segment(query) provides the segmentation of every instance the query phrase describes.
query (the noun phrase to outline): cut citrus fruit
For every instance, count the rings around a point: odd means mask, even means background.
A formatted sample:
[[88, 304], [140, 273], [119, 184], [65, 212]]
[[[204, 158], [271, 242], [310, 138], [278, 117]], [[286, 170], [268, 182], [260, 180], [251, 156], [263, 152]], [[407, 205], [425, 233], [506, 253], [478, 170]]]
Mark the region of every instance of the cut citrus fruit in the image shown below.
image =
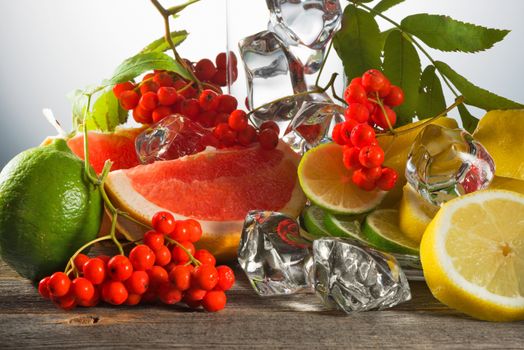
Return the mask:
[[354, 215], [346, 216], [330, 214], [326, 214], [324, 218], [324, 223], [327, 230], [332, 236], [343, 237], [350, 238], [364, 243], [369, 244], [365, 237], [361, 234], [361, 227], [360, 223], [361, 217], [360, 215]]
[[435, 215], [439, 208], [423, 199], [409, 184], [406, 184], [403, 189], [403, 196], [400, 204], [399, 213], [399, 229], [409, 238], [415, 242], [419, 243], [426, 228], [429, 224], [431, 220]]
[[390, 209], [381, 209], [375, 211], [366, 217], [362, 230], [362, 232], [367, 239], [376, 247], [387, 252], [404, 254], [419, 255], [418, 243], [411, 240], [401, 231], [398, 224], [399, 218], [399, 214], [398, 210]]
[[303, 211], [302, 216], [303, 223], [305, 228], [311, 236], [315, 236], [317, 238], [325, 237], [330, 236], [324, 225], [324, 219], [325, 213], [322, 209], [314, 205], [307, 208]]
[[327, 143], [319, 146], [309, 151], [303, 156], [298, 169], [298, 173], [300, 184], [306, 195], [311, 201], [326, 211], [343, 214], [355, 214], [367, 212], [376, 207], [381, 201], [387, 192], [376, 190], [368, 192], [357, 187], [351, 180], [351, 172], [344, 167], [342, 160], [343, 149], [342, 146], [332, 143]]
[[[165, 210], [170, 211], [177, 219], [192, 218], [200, 222], [204, 232], [201, 245], [215, 254], [218, 258], [227, 259], [235, 256], [244, 219], [249, 210], [268, 210], [282, 212], [294, 217], [298, 216], [305, 204], [305, 197], [297, 180], [297, 167], [300, 157], [282, 141], [276, 149], [269, 151], [264, 150], [257, 146], [248, 148], [207, 151], [174, 160], [158, 162], [129, 169], [111, 172], [106, 181], [107, 190], [116, 205], [142, 223], [150, 224], [152, 216], [158, 211]], [[123, 220], [118, 229], [131, 240], [140, 239], [145, 230], [139, 225]]]
[[524, 196], [513, 192], [498, 190], [485, 190], [456, 198], [444, 204], [425, 231], [421, 244], [421, 260], [426, 281], [434, 296], [443, 303], [476, 318], [493, 321], [524, 320]]
[[[135, 128], [133, 129], [118, 129], [113, 133], [107, 133], [91, 131], [88, 133], [89, 149], [89, 160], [94, 169], [97, 173], [101, 173], [106, 160], [111, 160], [113, 163], [111, 170], [126, 169], [139, 165], [139, 161], [135, 149], [135, 140], [137, 135], [145, 129], [143, 128]], [[79, 158], [84, 159], [84, 138], [81, 132], [78, 135], [67, 141], [69, 147]]]
[[521, 136], [524, 135], [524, 110], [509, 110], [505, 111], [497, 110], [488, 112], [479, 122], [477, 128], [473, 134], [476, 140], [482, 143], [494, 160], [496, 165], [495, 175], [515, 179], [524, 180], [524, 163], [521, 158], [524, 152], [524, 143]]

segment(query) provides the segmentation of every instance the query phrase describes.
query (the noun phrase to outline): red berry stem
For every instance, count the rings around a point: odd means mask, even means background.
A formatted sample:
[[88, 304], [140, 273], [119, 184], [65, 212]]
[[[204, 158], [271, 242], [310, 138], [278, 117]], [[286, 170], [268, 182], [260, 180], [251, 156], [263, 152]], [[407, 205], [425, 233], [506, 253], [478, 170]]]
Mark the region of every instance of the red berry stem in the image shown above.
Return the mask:
[[395, 135], [396, 132], [395, 132], [387, 113], [383, 103], [379, 95], [379, 92], [375, 92], [376, 96], [376, 101], [372, 101], [375, 102], [379, 106], [382, 111], [382, 112], [385, 117], [384, 119], [385, 119], [388, 126], [389, 132], [394, 135]]
[[103, 241], [112, 239], [112, 235], [104, 235], [106, 236], [99, 237], [85, 244], [81, 247], [72, 255], [67, 264], [63, 272], [67, 275], [73, 271], [75, 271], [75, 274], [78, 278], [78, 272], [74, 263], [75, 258], [83, 251], [87, 248], [96, 243]]
[[192, 253], [185, 247], [177, 241], [173, 239], [166, 235], [165, 236], [165, 240], [169, 242], [170, 243], [177, 245], [180, 248], [187, 254], [190, 259], [190, 263], [195, 264], [193, 265], [198, 266], [202, 265], [202, 263], [194, 257]]

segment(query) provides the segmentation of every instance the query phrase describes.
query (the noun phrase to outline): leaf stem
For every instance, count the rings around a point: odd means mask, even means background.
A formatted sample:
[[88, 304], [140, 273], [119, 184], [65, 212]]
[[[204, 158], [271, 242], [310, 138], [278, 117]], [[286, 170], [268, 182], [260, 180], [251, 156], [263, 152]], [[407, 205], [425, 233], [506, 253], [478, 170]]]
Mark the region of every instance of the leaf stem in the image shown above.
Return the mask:
[[203, 264], [193, 256], [189, 250], [177, 241], [173, 239], [168, 236], [165, 236], [165, 239], [169, 242], [176, 245], [182, 249], [188, 256], [189, 257], [191, 262], [196, 266], [199, 266]]
[[327, 60], [331, 51], [333, 45], [333, 41], [331, 40], [325, 55], [324, 57], [320, 68], [315, 81], [315, 86], [318, 87], [319, 85], [320, 78]]
[[100, 237], [93, 240], [85, 244], [76, 251], [71, 257], [68, 262], [64, 271], [68, 275], [72, 270], [76, 271], [76, 268], [74, 264], [74, 260], [78, 254], [79, 254], [87, 248], [92, 245], [99, 242], [112, 239], [111, 235], [107, 235]]

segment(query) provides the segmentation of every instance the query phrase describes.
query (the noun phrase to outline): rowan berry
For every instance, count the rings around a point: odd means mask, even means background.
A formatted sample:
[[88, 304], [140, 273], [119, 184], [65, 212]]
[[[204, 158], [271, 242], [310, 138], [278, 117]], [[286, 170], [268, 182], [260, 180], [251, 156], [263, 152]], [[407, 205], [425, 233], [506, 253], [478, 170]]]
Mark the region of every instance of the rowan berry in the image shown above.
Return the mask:
[[159, 286], [158, 295], [159, 299], [165, 304], [169, 305], [173, 305], [181, 301], [182, 299], [182, 292], [174, 287], [168, 283], [163, 285]]
[[203, 249], [199, 249], [198, 251], [197, 249], [194, 255], [194, 258], [204, 265], [208, 265], [215, 266], [216, 264], [216, 258], [207, 250]]
[[91, 281], [87, 279], [82, 277], [78, 277], [73, 280], [71, 284], [71, 289], [75, 298], [78, 301], [82, 300], [83, 302], [87, 302], [92, 299], [95, 293], [95, 289]]
[[349, 105], [345, 111], [345, 115], [346, 119], [350, 119], [354, 120], [359, 123], [365, 123], [369, 120], [369, 116], [370, 116], [368, 108], [363, 104], [357, 103], [353, 103]]
[[360, 150], [358, 147], [344, 147], [343, 156], [343, 163], [346, 168], [350, 170], [356, 170], [361, 168], [362, 166], [359, 160], [359, 156]]
[[86, 262], [90, 259], [89, 258], [87, 255], [80, 253], [75, 257], [73, 262], [76, 269], [81, 273], [83, 273], [83, 267], [85, 263]]
[[371, 144], [375, 139], [375, 133], [372, 127], [366, 124], [358, 124], [351, 130], [350, 139], [352, 145], [358, 147], [363, 147]]
[[151, 268], [155, 262], [155, 255], [153, 251], [146, 245], [142, 244], [135, 247], [130, 251], [129, 255], [129, 259], [133, 267], [133, 270], [144, 271]]
[[219, 288], [221, 290], [226, 291], [230, 289], [231, 289], [235, 282], [235, 276], [233, 271], [230, 267], [223, 265], [216, 267], [219, 276], [219, 280], [215, 288]]
[[99, 285], [105, 280], [106, 276], [106, 265], [102, 259], [98, 257], [99, 258], [92, 258], [85, 263], [83, 269], [84, 277], [91, 281], [95, 285]]
[[162, 87], [160, 88], [159, 88], [157, 93], [158, 99], [159, 104], [165, 106], [170, 106], [176, 103], [179, 98], [177, 91], [174, 87]]
[[216, 73], [217, 69], [211, 60], [207, 59], [201, 59], [195, 66], [195, 74], [198, 79], [202, 81], [210, 81]]
[[135, 108], [138, 105], [140, 97], [139, 96], [135, 91], [131, 90], [126, 90], [128, 91], [123, 91], [120, 95], [120, 99], [119, 99], [121, 107], [126, 110], [131, 110]]
[[138, 294], [140, 295], [145, 293], [149, 287], [149, 274], [145, 271], [134, 271], [129, 279], [125, 280], [125, 286], [129, 293], [134, 294]]
[[367, 178], [363, 171], [362, 170], [364, 169], [358, 169], [353, 172], [352, 177], [352, 181], [360, 188], [366, 191], [372, 191], [375, 187], [375, 182]]
[[387, 79], [381, 71], [374, 69], [372, 69], [365, 72], [362, 77], [362, 85], [366, 91], [371, 92], [377, 92], [381, 90], [386, 84]]
[[367, 100], [367, 94], [365, 90], [361, 85], [357, 84], [351, 84], [345, 89], [344, 94], [344, 99], [348, 104], [348, 105], [352, 103], [365, 103]]
[[256, 130], [253, 126], [249, 125], [247, 125], [246, 129], [242, 130], [243, 131], [238, 132], [237, 137], [238, 142], [243, 146], [247, 146], [251, 144], [257, 140], [257, 135]]
[[164, 211], [159, 211], [153, 215], [152, 221], [152, 225], [155, 231], [164, 234], [171, 234], [175, 230], [176, 226], [176, 222], [174, 216], [170, 212]]
[[280, 133], [280, 129], [277, 123], [273, 121], [265, 121], [259, 126], [260, 131], [262, 131], [266, 129], [271, 129], [275, 131], [278, 135]]
[[181, 265], [177, 265], [170, 271], [169, 275], [169, 279], [176, 289], [183, 291], [188, 290], [191, 286], [191, 269], [187, 266]]
[[169, 248], [164, 245], [158, 249], [154, 251], [155, 257], [155, 264], [159, 266], [164, 266], [168, 264], [171, 260], [172, 257]]
[[389, 94], [385, 97], [383, 102], [388, 105], [388, 106], [393, 107], [401, 105], [404, 101], [404, 93], [402, 89], [400, 87], [392, 85], [390, 89], [390, 90]]
[[128, 279], [132, 275], [133, 271], [133, 267], [130, 261], [126, 256], [122, 255], [117, 255], [111, 258], [107, 264], [108, 272], [110, 278], [115, 281], [124, 281]]
[[[172, 250], [172, 253], [171, 251], [173, 261], [174, 261], [179, 264], [188, 262], [190, 260], [190, 256], [178, 245], [175, 245]], [[195, 251], [195, 247], [194, 246], [191, 242], [187, 241], [180, 241], [182, 242], [177, 242], [181, 245], [187, 250], [188, 250], [191, 255], [194, 255]]]
[[[395, 125], [396, 121], [396, 114], [391, 108], [387, 106], [383, 106], [384, 110], [381, 109], [383, 108], [378, 108], [372, 116], [372, 119], [375, 124], [384, 130], [389, 129]], [[385, 111], [387, 115], [387, 120], [384, 112]]]
[[145, 233], [143, 241], [146, 245], [154, 251], [160, 249], [164, 244], [164, 235], [155, 231], [149, 231]]
[[56, 272], [50, 276], [48, 283], [48, 288], [50, 295], [56, 297], [60, 297], [65, 296], [68, 292], [70, 288], [71, 282], [69, 278], [65, 273], [61, 272]]
[[155, 82], [159, 87], [173, 87], [174, 85], [174, 80], [172, 76], [169, 73], [165, 72], [159, 72], [154, 74], [153, 78], [153, 82]]
[[240, 110], [234, 110], [230, 115], [228, 121], [229, 126], [232, 130], [239, 131], [245, 130], [247, 128], [248, 124], [247, 114], [244, 111]]
[[392, 189], [395, 185], [398, 178], [398, 174], [397, 173], [394, 169], [385, 167], [387, 168], [382, 168], [382, 173], [380, 177], [377, 181], [377, 185], [380, 189], [384, 191], [388, 191]]
[[259, 140], [261, 148], [265, 149], [266, 150], [271, 150], [276, 148], [278, 144], [279, 140], [278, 134], [272, 129], [267, 128], [261, 131], [259, 135]]
[[225, 307], [227, 301], [227, 297], [223, 291], [208, 291], [202, 301], [202, 305], [206, 311], [211, 312], [217, 312], [221, 310]]
[[207, 111], [216, 111], [219, 105], [220, 100], [219, 102], [218, 96], [219, 96], [216, 92], [212, 90], [206, 89], [207, 90], [203, 90], [199, 97], [199, 103], [202, 110]]
[[121, 281], [115, 281], [111, 280], [104, 283], [102, 287], [102, 299], [106, 302], [113, 305], [121, 305], [127, 300], [128, 296], [128, 292], [124, 285]]
[[48, 276], [40, 280], [38, 287], [38, 291], [41, 296], [46, 299], [49, 299], [50, 297], [50, 293], [48, 288], [48, 284], [50, 277]]
[[378, 146], [364, 146], [359, 153], [359, 160], [362, 165], [367, 168], [373, 168], [381, 166], [384, 161], [384, 151]]
[[156, 108], [155, 108], [152, 113], [152, 121], [156, 123], [160, 121], [169, 115], [173, 114], [172, 113], [172, 111], [170, 107], [166, 106], [160, 106]]
[[221, 95], [217, 98], [219, 99], [219, 104], [217, 108], [218, 113], [219, 112], [226, 113], [230, 113], [237, 109], [238, 103], [236, 98], [230, 95], [224, 94], [225, 95]]
[[124, 83], [119, 83], [113, 86], [113, 92], [116, 98], [119, 99], [122, 92], [126, 91], [133, 90], [135, 86], [134, 85], [132, 82], [122, 82]]

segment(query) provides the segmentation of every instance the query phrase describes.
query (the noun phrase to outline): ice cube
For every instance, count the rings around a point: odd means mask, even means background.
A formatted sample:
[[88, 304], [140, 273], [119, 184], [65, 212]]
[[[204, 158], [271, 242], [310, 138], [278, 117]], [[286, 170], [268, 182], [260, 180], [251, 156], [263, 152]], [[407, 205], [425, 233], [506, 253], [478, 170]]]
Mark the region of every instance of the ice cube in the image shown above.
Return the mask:
[[[304, 78], [304, 66], [287, 48], [285, 44], [274, 32], [264, 31], [243, 39], [239, 42], [240, 53], [246, 74], [248, 105], [253, 109], [283, 97], [308, 91]], [[305, 97], [300, 96], [281, 100], [263, 108], [258, 109], [253, 115], [253, 119], [258, 126], [267, 120], [273, 120], [279, 125], [282, 137], [290, 121], [298, 110]]]
[[456, 197], [479, 190], [487, 188], [494, 177], [495, 169], [494, 161], [485, 148], [467, 132], [461, 129], [451, 129], [436, 125], [430, 124], [421, 131], [413, 143], [408, 158], [406, 168], [406, 177], [410, 185], [422, 195], [428, 202], [438, 205]]
[[393, 256], [373, 249], [335, 238], [324, 238], [313, 241], [313, 266], [310, 272], [310, 278], [313, 282], [315, 291], [327, 306], [338, 308], [348, 313], [355, 311], [379, 310], [391, 307], [411, 299], [409, 284], [404, 273]]
[[166, 117], [157, 123], [152, 125], [147, 129], [137, 136], [135, 143], [136, 150], [139, 160], [144, 164], [151, 163], [155, 161], [176, 159], [184, 156], [198, 153], [204, 150], [207, 146], [218, 148], [218, 142], [211, 131], [202, 127], [198, 124], [187, 118], [179, 114], [175, 114]]
[[250, 211], [246, 217], [238, 250], [238, 260], [254, 289], [259, 295], [264, 296], [291, 294], [309, 286], [304, 266], [310, 261], [309, 243], [300, 238], [299, 232], [300, 228], [295, 219], [280, 213], [263, 211]]
[[294, 45], [302, 45], [315, 50], [323, 50], [326, 46], [327, 42], [332, 38], [341, 21], [342, 15], [342, 10], [338, 0], [265, 0], [270, 11], [270, 28], [287, 43]]

